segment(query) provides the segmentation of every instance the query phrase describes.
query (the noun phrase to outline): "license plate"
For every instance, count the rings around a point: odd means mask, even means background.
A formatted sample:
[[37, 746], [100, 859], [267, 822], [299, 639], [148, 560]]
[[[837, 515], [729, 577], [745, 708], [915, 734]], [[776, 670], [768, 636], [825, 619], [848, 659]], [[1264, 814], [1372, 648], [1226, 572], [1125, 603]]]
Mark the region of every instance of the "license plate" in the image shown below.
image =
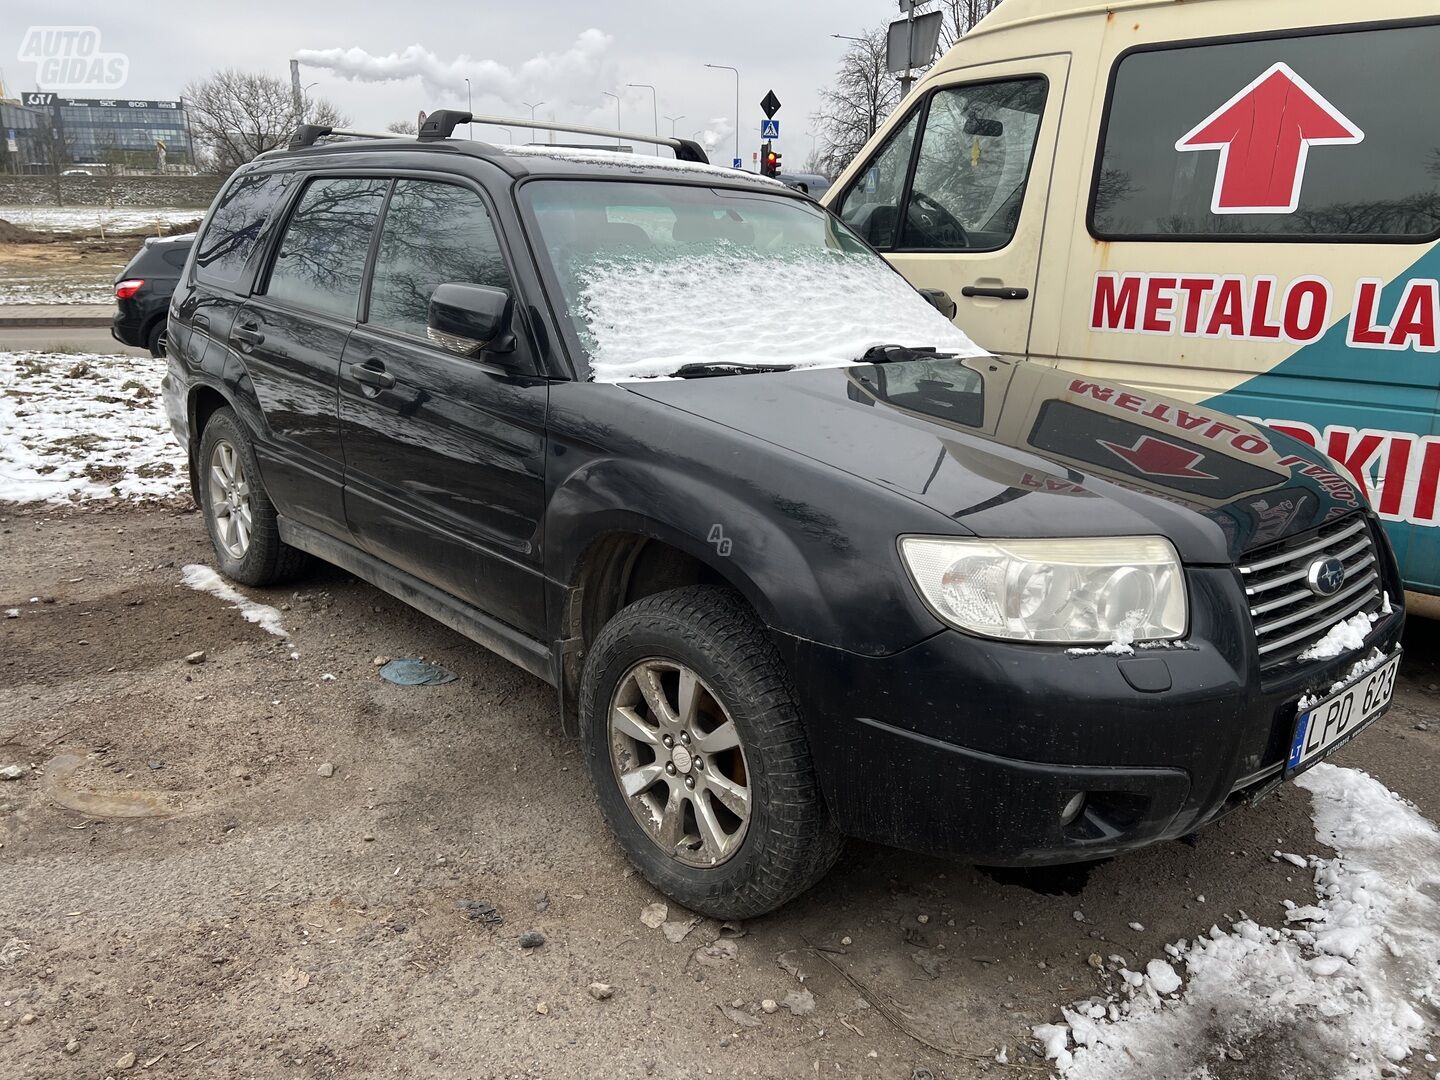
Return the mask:
[[1398, 651], [1379, 667], [1365, 674], [1299, 714], [1294, 737], [1285, 770], [1287, 777], [1312, 765], [1346, 742], [1386, 710], [1392, 699], [1400, 658]]

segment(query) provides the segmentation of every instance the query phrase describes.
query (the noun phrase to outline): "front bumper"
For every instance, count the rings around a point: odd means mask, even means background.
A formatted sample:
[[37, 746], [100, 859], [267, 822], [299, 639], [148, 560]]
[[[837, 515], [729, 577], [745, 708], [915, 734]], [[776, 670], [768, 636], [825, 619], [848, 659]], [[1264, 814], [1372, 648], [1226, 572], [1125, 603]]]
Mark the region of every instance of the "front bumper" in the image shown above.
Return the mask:
[[[995, 865], [1038, 865], [1100, 858], [1192, 832], [1276, 783], [1293, 733], [1297, 702], [1304, 694], [1329, 687], [1375, 646], [1388, 654], [1400, 640], [1404, 613], [1398, 609], [1374, 624], [1364, 649], [1324, 663], [1296, 665], [1284, 676], [1261, 673], [1237, 575], [1230, 569], [1188, 570], [1192, 623], [1185, 647], [1137, 651], [1133, 657], [1073, 656], [1057, 648], [983, 640], [947, 630], [890, 657], [863, 657], [786, 635], [775, 635], [794, 682], [825, 797], [838, 825], [850, 835], [899, 847]], [[1062, 810], [1077, 793], [1086, 793], [1084, 809], [1074, 821], [1062, 822]], [[1392, 563], [1386, 584], [1398, 598]]]

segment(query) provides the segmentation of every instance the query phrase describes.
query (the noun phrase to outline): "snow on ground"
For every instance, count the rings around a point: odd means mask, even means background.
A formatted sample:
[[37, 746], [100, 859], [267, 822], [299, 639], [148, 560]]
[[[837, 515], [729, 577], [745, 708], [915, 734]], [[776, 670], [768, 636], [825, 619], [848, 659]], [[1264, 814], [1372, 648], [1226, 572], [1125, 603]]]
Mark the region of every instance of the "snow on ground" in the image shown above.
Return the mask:
[[[1425, 1052], [1435, 1008], [1440, 1006], [1440, 831], [1409, 804], [1363, 772], [1320, 763], [1295, 781], [1312, 794], [1317, 839], [1337, 850], [1335, 859], [1311, 858], [1317, 901], [1308, 907], [1288, 906], [1278, 929], [1244, 917], [1227, 931], [1216, 926], [1193, 941], [1167, 946], [1168, 959], [1150, 961], [1144, 973], [1122, 970], [1119, 993], [1063, 1008], [1064, 1024], [1040, 1025], [1033, 1031], [1065, 1080], [1203, 1080], [1226, 1073], [1221, 1063], [1245, 1060], [1255, 1070], [1246, 1074], [1341, 1080], [1378, 1077]], [[1436, 1067], [1411, 1060], [1414, 1075], [1431, 1075]]]
[[281, 613], [278, 609], [252, 600], [241, 593], [227, 582], [212, 568], [198, 564], [187, 564], [182, 569], [182, 582], [191, 588], [211, 594], [237, 608], [244, 619], [257, 624], [265, 631], [288, 641], [290, 636], [283, 625]]
[[114, 497], [166, 497], [188, 492], [184, 454], [170, 431], [159, 391], [166, 362], [155, 358], [72, 353], [0, 352], [0, 501], [45, 502]]
[[46, 270], [0, 270], [0, 305], [25, 304], [114, 304], [113, 280], [115, 276], [113, 271], [83, 271], [61, 272]]
[[918, 347], [930, 346], [961, 356], [987, 355], [881, 260], [873, 256], [824, 252], [758, 259], [753, 251], [723, 245], [712, 251], [666, 258], [606, 256], [587, 266], [579, 290], [578, 313], [587, 331], [591, 365], [597, 381], [608, 382], [671, 375], [683, 364], [790, 365], [798, 367], [843, 366], [854, 362], [871, 346], [890, 343]]
[[157, 228], [187, 223], [198, 223], [204, 216], [204, 209], [140, 207], [109, 208], [88, 206], [74, 207], [0, 206], [0, 218], [20, 227], [39, 232], [154, 232]]

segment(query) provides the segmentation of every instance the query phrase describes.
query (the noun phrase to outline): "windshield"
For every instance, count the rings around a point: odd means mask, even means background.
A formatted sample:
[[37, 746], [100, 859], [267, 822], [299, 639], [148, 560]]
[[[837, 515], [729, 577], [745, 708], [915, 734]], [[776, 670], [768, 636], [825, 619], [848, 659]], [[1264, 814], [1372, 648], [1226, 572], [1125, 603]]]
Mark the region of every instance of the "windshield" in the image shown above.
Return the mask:
[[588, 181], [538, 181], [521, 188], [536, 221], [563, 317], [568, 318], [597, 382], [669, 376], [690, 365], [763, 368], [836, 366], [857, 362], [872, 345], [895, 344], [969, 356], [985, 354], [838, 221], [817, 206], [800, 199], [727, 189], [667, 184]]

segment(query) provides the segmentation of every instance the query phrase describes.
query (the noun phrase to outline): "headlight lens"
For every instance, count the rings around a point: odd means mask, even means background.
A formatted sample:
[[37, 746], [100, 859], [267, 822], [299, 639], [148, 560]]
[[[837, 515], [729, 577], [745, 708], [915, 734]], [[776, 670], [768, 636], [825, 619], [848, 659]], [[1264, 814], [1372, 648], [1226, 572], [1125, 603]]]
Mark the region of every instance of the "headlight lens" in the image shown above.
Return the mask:
[[919, 592], [942, 619], [963, 630], [1001, 639], [1072, 644], [1088, 644], [1175, 639], [1184, 633], [1187, 622], [1185, 586], [1178, 556], [1171, 542], [1159, 537], [1018, 540], [906, 537], [901, 540], [901, 553]]

